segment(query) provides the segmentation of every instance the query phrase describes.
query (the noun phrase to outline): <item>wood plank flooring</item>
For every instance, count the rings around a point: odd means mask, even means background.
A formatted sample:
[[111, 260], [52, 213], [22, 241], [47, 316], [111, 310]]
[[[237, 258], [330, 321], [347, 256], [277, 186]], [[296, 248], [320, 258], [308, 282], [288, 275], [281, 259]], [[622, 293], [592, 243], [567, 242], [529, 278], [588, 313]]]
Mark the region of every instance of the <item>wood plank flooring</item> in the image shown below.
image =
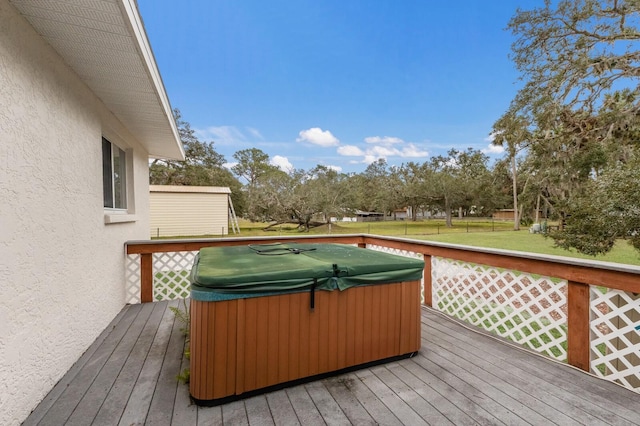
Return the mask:
[[179, 305], [178, 301], [126, 306], [108, 327], [25, 421], [24, 425], [170, 425], [281, 425], [350, 425], [465, 425], [469, 424], [506, 425], [579, 425], [640, 425], [640, 394], [631, 391], [477, 332], [428, 308], [422, 308], [422, 349], [416, 357], [261, 395], [216, 407], [197, 407], [190, 402], [187, 386], [177, 382], [176, 377], [189, 363], [183, 358], [184, 338], [180, 330], [182, 325], [168, 307]]

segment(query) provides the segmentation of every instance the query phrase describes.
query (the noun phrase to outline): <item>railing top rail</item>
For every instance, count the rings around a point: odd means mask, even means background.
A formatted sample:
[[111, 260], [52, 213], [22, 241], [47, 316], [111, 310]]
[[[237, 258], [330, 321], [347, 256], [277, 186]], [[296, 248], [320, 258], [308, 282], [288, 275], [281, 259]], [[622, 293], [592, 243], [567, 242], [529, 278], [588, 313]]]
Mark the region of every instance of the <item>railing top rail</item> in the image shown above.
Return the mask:
[[172, 244], [193, 243], [228, 242], [264, 241], [272, 241], [275, 239], [284, 241], [287, 240], [299, 240], [304, 239], [306, 240], [344, 239], [356, 237], [361, 239], [369, 235], [367, 234], [327, 234], [325, 235], [303, 235], [299, 236], [293, 235], [261, 236], [227, 237], [199, 238], [169, 239], [141, 240], [133, 240], [125, 242], [125, 246], [148, 245], [160, 245], [168, 243]]
[[560, 256], [477, 247], [404, 238], [364, 234], [341, 234], [335, 235], [244, 237], [209, 238], [201, 239], [145, 240], [125, 242], [126, 254], [139, 254], [172, 251], [184, 251], [197, 250], [203, 247], [247, 244], [252, 242], [293, 241], [336, 242], [355, 244], [369, 243], [399, 249], [418, 252], [427, 255], [440, 256], [473, 263], [482, 264], [565, 279], [579, 282], [636, 292], [640, 292], [640, 267], [638, 266]]

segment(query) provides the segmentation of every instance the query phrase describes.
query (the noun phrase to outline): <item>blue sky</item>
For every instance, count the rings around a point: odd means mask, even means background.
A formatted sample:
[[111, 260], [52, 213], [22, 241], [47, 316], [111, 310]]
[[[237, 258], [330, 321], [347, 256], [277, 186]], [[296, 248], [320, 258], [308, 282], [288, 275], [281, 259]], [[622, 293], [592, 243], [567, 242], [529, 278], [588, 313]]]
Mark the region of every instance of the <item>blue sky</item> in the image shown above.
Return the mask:
[[265, 151], [278, 166], [308, 169], [320, 164], [345, 172], [362, 172], [370, 162], [382, 157], [395, 166], [407, 161], [424, 162], [453, 148], [463, 150], [469, 147], [485, 150], [494, 159], [504, 154], [492, 151], [488, 137], [495, 120], [505, 111], [518, 88], [518, 74], [508, 57], [513, 36], [504, 29], [517, 7], [529, 9], [543, 5], [543, 0], [463, 0], [456, 3], [420, 0], [284, 0], [190, 0], [182, 2], [163, 0], [138, 0], [140, 11], [172, 106], [181, 110], [184, 119], [192, 124], [201, 140], [214, 141], [214, 148], [231, 163], [235, 151], [255, 147]]

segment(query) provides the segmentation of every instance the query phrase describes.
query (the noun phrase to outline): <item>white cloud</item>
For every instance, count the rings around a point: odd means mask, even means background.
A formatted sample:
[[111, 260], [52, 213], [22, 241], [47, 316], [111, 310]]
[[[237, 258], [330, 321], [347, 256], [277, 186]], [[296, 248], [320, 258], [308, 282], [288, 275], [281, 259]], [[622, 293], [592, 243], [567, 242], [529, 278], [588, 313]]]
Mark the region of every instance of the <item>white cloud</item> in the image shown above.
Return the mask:
[[429, 155], [428, 151], [424, 150], [422, 150], [413, 144], [409, 144], [401, 150], [401, 157], [413, 158], [418, 157], [426, 157]]
[[261, 133], [257, 129], [250, 127], [246, 127], [246, 130], [253, 136], [258, 139], [263, 140], [264, 140], [264, 138]]
[[296, 140], [298, 142], [307, 142], [324, 147], [328, 147], [335, 146], [339, 145], [339, 140], [328, 130], [323, 131], [321, 128], [316, 127], [300, 131], [299, 136]]
[[230, 162], [232, 163], [226, 162], [228, 163], [223, 163], [222, 166], [223, 167], [229, 170], [230, 170], [239, 163], [237, 162]]
[[378, 158], [376, 156], [372, 155], [365, 155], [363, 160], [362, 163], [367, 164], [371, 164], [376, 161], [377, 161]]
[[377, 136], [373, 136], [371, 137], [367, 137], [363, 140], [369, 144], [378, 144], [389, 145], [393, 144], [404, 143], [402, 139], [395, 137], [384, 136], [384, 137]]
[[326, 167], [335, 171], [339, 173], [342, 172], [342, 167], [333, 165], [327, 165]]
[[291, 173], [294, 169], [294, 167], [287, 158], [279, 155], [276, 155], [270, 159], [270, 164], [279, 168], [283, 171], [287, 173]]
[[366, 150], [367, 154], [374, 155], [379, 158], [397, 155], [401, 154], [400, 153], [399, 149], [385, 147], [383, 146], [374, 146], [373, 148], [369, 149]]
[[405, 146], [391, 146], [377, 145], [364, 149], [351, 145], [340, 146], [337, 150], [338, 154], [345, 156], [362, 156], [363, 158], [362, 163], [369, 164], [376, 161], [381, 158], [385, 159], [389, 157], [411, 158], [426, 157], [430, 154], [425, 150], [418, 147], [414, 144], [410, 143]]
[[359, 147], [351, 145], [345, 145], [337, 148], [338, 155], [339, 154], [345, 156], [360, 156], [365, 155], [365, 152], [360, 149]]
[[498, 145], [490, 144], [485, 148], [481, 151], [486, 154], [499, 154], [504, 152], [504, 147]]
[[250, 127], [245, 127], [245, 133], [234, 126], [211, 126], [204, 128], [195, 128], [193, 129], [196, 136], [200, 139], [206, 141], [212, 140], [219, 145], [236, 145], [240, 143], [246, 144], [248, 138], [250, 139], [264, 141], [264, 138], [258, 129]]
[[216, 144], [223, 145], [233, 145], [239, 142], [244, 142], [246, 139], [245, 135], [233, 126], [211, 126], [204, 129], [194, 129], [195, 134], [201, 139], [208, 140], [213, 140]]

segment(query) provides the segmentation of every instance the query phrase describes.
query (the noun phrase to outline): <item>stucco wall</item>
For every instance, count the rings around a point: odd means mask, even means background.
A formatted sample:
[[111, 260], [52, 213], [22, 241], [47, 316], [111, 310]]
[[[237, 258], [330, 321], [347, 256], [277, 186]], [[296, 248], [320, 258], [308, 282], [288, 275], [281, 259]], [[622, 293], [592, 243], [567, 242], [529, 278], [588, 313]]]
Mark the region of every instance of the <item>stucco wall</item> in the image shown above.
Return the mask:
[[[6, 0], [0, 1], [0, 425], [20, 423], [79, 357], [125, 304], [123, 241], [148, 238], [148, 156], [116, 119]], [[134, 152], [135, 222], [105, 225], [103, 205], [101, 138], [103, 134]]]

